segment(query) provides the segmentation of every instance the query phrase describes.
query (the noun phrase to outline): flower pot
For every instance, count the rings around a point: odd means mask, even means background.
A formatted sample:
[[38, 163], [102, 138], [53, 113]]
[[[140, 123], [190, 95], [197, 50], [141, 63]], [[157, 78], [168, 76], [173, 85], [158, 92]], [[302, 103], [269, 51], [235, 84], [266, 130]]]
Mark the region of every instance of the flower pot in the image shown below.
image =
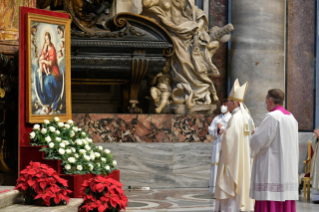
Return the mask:
[[[68, 183], [69, 189], [73, 191], [70, 195], [71, 198], [79, 198], [81, 197], [80, 192], [81, 184], [82, 186], [84, 180], [87, 180], [95, 176], [94, 174], [76, 175], [69, 175], [63, 174], [61, 165], [61, 160], [45, 159], [45, 153], [40, 151], [38, 151], [42, 148], [41, 146], [21, 145], [20, 148], [20, 170], [23, 170], [28, 164], [29, 166], [30, 161], [43, 163], [48, 165], [50, 166], [55, 170], [56, 170], [60, 177], [68, 181]], [[118, 181], [120, 181], [120, 172], [119, 170], [115, 170], [110, 174], [109, 174], [112, 178]]]

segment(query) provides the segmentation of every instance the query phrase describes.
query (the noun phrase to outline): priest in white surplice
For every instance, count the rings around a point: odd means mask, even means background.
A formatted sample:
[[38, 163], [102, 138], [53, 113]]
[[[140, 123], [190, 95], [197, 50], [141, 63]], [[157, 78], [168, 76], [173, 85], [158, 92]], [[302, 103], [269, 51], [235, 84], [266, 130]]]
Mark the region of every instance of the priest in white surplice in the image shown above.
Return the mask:
[[268, 112], [264, 117], [260, 125], [255, 131], [251, 139], [250, 144], [253, 160], [253, 164], [251, 178], [251, 182], [250, 197], [256, 200], [255, 205], [255, 212], [296, 212], [295, 201], [299, 199], [298, 190], [298, 159], [299, 155], [298, 138], [298, 123], [292, 114], [283, 108], [284, 92], [279, 89], [273, 89], [268, 91], [265, 102]]
[[237, 78], [229, 95], [227, 105], [228, 109], [232, 114], [232, 116], [228, 123], [226, 130], [221, 139], [221, 150], [218, 169], [215, 193], [214, 197], [216, 198], [215, 211], [229, 212], [248, 211], [253, 211], [253, 200], [249, 198], [250, 173], [251, 173], [250, 157], [249, 138], [251, 133], [251, 129], [254, 125], [252, 120], [243, 104], [246, 91], [248, 84], [246, 83], [242, 86], [239, 85], [238, 79]]
[[228, 100], [226, 99], [222, 101], [222, 105], [220, 109], [221, 113], [220, 115], [216, 116], [213, 120], [211, 124], [208, 128], [209, 133], [214, 139], [212, 154], [211, 163], [211, 168], [209, 186], [209, 190], [212, 194], [213, 193], [215, 192], [216, 180], [218, 165], [221, 148], [221, 140], [220, 138], [223, 132], [226, 130], [228, 122], [231, 117], [231, 113], [228, 111], [227, 104]]

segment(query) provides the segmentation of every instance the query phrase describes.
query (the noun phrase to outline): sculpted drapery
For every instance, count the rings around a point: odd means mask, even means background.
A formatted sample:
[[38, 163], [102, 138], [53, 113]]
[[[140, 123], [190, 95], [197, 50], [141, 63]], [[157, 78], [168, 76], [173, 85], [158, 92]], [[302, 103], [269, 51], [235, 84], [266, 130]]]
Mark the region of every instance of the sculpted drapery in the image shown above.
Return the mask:
[[218, 41], [212, 41], [208, 31], [208, 21], [205, 13], [196, 6], [193, 0], [143, 0], [143, 11], [141, 15], [147, 16], [162, 25], [170, 34], [174, 43], [175, 52], [171, 59], [171, 73], [173, 81], [172, 99], [174, 104], [185, 104], [187, 108], [191, 108], [197, 104], [204, 104], [208, 105], [218, 100], [215, 88], [212, 81], [209, 76], [219, 76], [219, 72], [212, 62], [212, 57], [220, 45]]

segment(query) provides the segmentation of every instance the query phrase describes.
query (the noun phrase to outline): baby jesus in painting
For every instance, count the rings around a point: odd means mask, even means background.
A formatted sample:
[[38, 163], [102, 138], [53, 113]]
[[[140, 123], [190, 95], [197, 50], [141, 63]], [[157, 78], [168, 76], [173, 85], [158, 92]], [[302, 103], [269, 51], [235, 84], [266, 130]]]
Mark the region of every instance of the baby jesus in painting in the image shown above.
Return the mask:
[[[44, 55], [41, 55], [39, 59], [39, 66], [42, 67], [45, 72], [47, 76], [50, 75], [50, 72], [48, 68], [46, 68], [46, 65], [42, 62], [40, 62], [44, 59]], [[43, 52], [45, 52], [47, 56], [47, 60], [49, 59], [48, 52], [48, 47], [46, 44], [43, 49]]]

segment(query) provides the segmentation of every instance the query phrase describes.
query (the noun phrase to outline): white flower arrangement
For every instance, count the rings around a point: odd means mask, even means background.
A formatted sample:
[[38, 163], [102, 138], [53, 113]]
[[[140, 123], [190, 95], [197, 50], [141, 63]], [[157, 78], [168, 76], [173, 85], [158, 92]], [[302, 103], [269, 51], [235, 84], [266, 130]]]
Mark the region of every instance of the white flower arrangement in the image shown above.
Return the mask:
[[45, 141], [49, 143], [50, 141], [51, 143], [51, 138], [52, 137], [49, 136], [45, 137]]
[[60, 155], [64, 155], [65, 154], [65, 150], [62, 148], [61, 147], [58, 151]]
[[31, 132], [30, 135], [30, 139], [34, 139], [36, 135], [36, 133], [35, 132]]
[[47, 129], [43, 128], [41, 131], [41, 132], [44, 136], [47, 132]]
[[117, 163], [113, 158], [110, 149], [105, 149], [101, 146], [95, 146], [92, 139], [89, 134], [85, 132], [80, 128], [77, 127], [71, 119], [66, 123], [60, 122], [60, 118], [56, 117], [50, 122], [49, 120], [45, 120], [42, 125], [36, 124], [33, 126], [33, 130], [29, 135], [31, 145], [44, 146], [41, 150], [45, 152], [45, 159], [58, 159], [62, 161], [61, 165], [62, 165], [65, 174], [81, 174], [92, 173], [98, 175], [102, 174], [105, 175], [117, 169]]
[[75, 163], [75, 161], [76, 161], [74, 157], [69, 157], [68, 160], [70, 163]]
[[55, 127], [51, 126], [50, 125], [49, 129], [51, 132], [55, 132], [56, 131]]
[[82, 171], [83, 168], [82, 165], [77, 165], [77, 170]]
[[40, 130], [40, 125], [39, 124], [35, 124], [33, 128], [34, 131]]
[[63, 167], [67, 170], [70, 170], [71, 169], [71, 165], [69, 164], [67, 164]]

